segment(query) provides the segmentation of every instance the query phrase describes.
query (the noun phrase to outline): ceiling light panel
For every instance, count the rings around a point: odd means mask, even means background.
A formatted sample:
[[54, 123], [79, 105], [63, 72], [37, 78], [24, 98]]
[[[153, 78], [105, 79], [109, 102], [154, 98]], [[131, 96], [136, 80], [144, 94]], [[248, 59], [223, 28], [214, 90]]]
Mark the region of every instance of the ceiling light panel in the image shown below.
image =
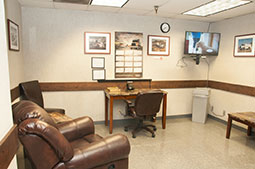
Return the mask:
[[229, 9], [233, 8], [250, 3], [252, 1], [244, 0], [216, 0], [198, 7], [189, 11], [182, 13], [185, 15], [205, 16], [206, 16], [218, 13]]
[[127, 0], [92, 0], [91, 5], [105, 6], [118, 7], [122, 7], [129, 1]]

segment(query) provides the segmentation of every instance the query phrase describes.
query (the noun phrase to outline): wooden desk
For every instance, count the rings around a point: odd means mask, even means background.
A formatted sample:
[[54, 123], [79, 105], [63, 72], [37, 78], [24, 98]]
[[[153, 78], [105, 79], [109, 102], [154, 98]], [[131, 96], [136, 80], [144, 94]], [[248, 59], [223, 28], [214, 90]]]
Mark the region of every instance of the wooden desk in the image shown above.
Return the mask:
[[[128, 92], [127, 91], [111, 92], [107, 89], [105, 91], [104, 89], [105, 95], [105, 125], [108, 126], [108, 103], [110, 99], [110, 106], [109, 104], [110, 109], [109, 124], [109, 133], [112, 134], [113, 126], [113, 104], [114, 100], [134, 99], [135, 99], [139, 92], [140, 91], [147, 90], [145, 89], [136, 89], [132, 91]], [[163, 97], [163, 101], [162, 110], [163, 108], [162, 115], [162, 128], [165, 129], [166, 127], [166, 117], [167, 99], [167, 92], [162, 90], [163, 94], [164, 93]], [[151, 89], [149, 90], [154, 90], [152, 89]]]

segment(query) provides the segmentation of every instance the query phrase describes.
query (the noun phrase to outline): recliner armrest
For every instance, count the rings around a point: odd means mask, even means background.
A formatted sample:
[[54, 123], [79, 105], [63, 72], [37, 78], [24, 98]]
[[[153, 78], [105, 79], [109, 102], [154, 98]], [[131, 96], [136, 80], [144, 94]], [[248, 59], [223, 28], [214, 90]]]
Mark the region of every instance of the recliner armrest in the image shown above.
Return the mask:
[[130, 152], [130, 144], [126, 136], [121, 134], [115, 134], [117, 135], [109, 136], [107, 137], [102, 140], [94, 142], [86, 146], [79, 147], [74, 149], [74, 155], [72, 159], [68, 162], [65, 163], [66, 167], [68, 168], [72, 166], [76, 166], [78, 168], [88, 169], [100, 166], [104, 164], [118, 160], [124, 159], [128, 158], [128, 156]]
[[60, 108], [44, 108], [46, 112], [47, 111], [48, 113], [57, 112], [63, 114], [65, 114], [65, 110]]
[[65, 122], [58, 124], [57, 123], [57, 127], [62, 134], [70, 141], [72, 141], [76, 139], [81, 138], [86, 135], [93, 134], [94, 134], [95, 130], [94, 127], [94, 123], [92, 119], [89, 117], [85, 116], [83, 117], [77, 118], [73, 120]]

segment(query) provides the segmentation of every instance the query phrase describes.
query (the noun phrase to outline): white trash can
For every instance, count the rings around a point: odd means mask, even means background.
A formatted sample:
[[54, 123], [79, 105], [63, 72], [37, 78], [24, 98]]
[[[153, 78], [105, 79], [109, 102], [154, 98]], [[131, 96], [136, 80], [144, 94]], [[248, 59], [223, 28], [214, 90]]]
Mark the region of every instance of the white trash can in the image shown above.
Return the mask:
[[194, 122], [205, 123], [207, 118], [208, 113], [207, 110], [209, 94], [210, 90], [207, 88], [196, 88], [193, 92], [193, 99], [192, 116], [192, 121]]

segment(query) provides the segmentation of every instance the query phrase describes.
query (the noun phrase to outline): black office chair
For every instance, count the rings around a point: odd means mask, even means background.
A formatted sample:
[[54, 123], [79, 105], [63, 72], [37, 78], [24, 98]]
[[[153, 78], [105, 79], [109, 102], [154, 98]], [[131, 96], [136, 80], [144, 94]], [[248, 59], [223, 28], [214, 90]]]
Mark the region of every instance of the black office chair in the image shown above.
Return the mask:
[[[148, 125], [144, 124], [143, 122], [146, 117], [155, 117], [155, 115], [159, 112], [161, 103], [163, 96], [163, 95], [162, 91], [158, 90], [150, 90], [148, 91], [140, 92], [136, 98], [133, 106], [132, 103], [132, 102], [128, 100], [126, 100], [127, 104], [127, 115], [139, 120], [137, 124], [132, 132], [132, 137], [135, 138], [136, 138], [136, 132], [137, 134], [140, 130], [144, 129], [152, 134], [152, 137], [155, 137], [155, 135], [154, 131], [156, 131], [156, 126], [150, 124]], [[125, 131], [128, 131], [128, 128], [135, 127], [130, 125], [129, 126], [125, 126]], [[151, 127], [152, 127], [152, 129], [148, 128]]]

